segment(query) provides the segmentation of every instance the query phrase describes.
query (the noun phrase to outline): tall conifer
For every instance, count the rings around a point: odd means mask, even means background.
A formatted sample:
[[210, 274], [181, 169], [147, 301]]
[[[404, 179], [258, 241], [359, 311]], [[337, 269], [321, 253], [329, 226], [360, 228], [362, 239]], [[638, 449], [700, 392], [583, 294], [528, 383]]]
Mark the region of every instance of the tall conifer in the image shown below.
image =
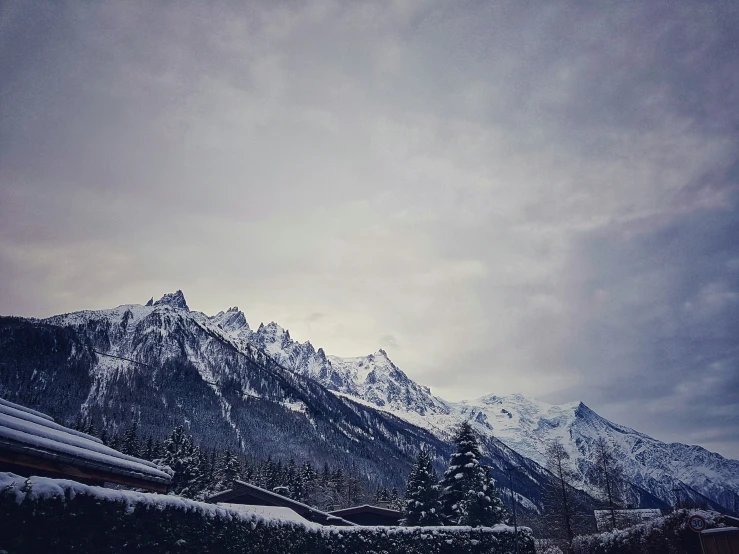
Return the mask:
[[430, 526], [441, 525], [441, 510], [440, 493], [437, 473], [433, 467], [430, 455], [424, 448], [419, 454], [417, 460], [410, 473], [406, 489], [405, 512], [401, 525], [410, 526]]

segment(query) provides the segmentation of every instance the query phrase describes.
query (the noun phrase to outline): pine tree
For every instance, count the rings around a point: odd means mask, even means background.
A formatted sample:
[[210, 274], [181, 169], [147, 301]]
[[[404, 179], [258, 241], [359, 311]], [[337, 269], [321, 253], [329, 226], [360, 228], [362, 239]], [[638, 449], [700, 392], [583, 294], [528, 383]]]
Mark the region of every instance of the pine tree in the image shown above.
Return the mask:
[[507, 517], [507, 513], [493, 479], [488, 468], [484, 466], [479, 466], [478, 473], [478, 483], [476, 488], [472, 490], [468, 497], [463, 501], [464, 505], [463, 511], [465, 512], [464, 525], [468, 525], [473, 527], [484, 526], [492, 526], [504, 522]]
[[137, 433], [137, 424], [135, 421], [126, 429], [121, 446], [121, 451], [125, 454], [138, 457], [140, 456], [141, 452], [140, 444]]
[[261, 478], [261, 486], [266, 489], [271, 491], [272, 490], [279, 485], [278, 473], [277, 468], [277, 464], [272, 459], [270, 455], [262, 467]]
[[225, 451], [221, 464], [217, 472], [217, 481], [216, 490], [220, 491], [225, 490], [230, 488], [235, 480], [241, 479], [241, 468], [239, 460], [237, 456], [229, 451]]
[[397, 510], [401, 508], [400, 503], [399, 494], [397, 488], [393, 487], [390, 493], [389, 508]]
[[343, 495], [345, 488], [344, 475], [341, 468], [337, 468], [334, 472], [331, 478], [331, 497], [333, 506], [343, 506]]
[[119, 450], [120, 445], [121, 441], [119, 435], [115, 434], [110, 437], [108, 446], [111, 448], [115, 450]]
[[301, 478], [303, 486], [304, 501], [312, 506], [318, 504], [316, 491], [317, 485], [317, 473], [310, 462], [306, 462], [303, 466], [301, 472]]
[[415, 464], [410, 473], [406, 490], [404, 517], [400, 524], [406, 526], [430, 526], [441, 525], [441, 511], [440, 492], [437, 474], [433, 466], [430, 454], [424, 449], [422, 449]]
[[198, 464], [199, 453], [195, 451], [191, 437], [186, 434], [182, 426], [178, 426], [173, 431], [169, 438], [165, 441], [162, 456], [156, 462], [170, 467], [174, 472], [171, 487], [172, 492], [189, 497], [194, 496], [196, 492], [194, 485], [197, 481], [200, 471]]
[[217, 481], [217, 473], [218, 469], [216, 449], [212, 448], [210, 453], [208, 465], [208, 479], [209, 487], [214, 489]]
[[480, 464], [481, 454], [476, 436], [475, 436], [469, 423], [465, 421], [461, 425], [454, 438], [457, 449], [452, 455], [441, 485], [442, 491], [441, 495], [443, 518], [448, 525], [464, 525], [466, 518], [466, 500], [473, 494], [480, 490], [482, 485], [480, 477]]
[[353, 463], [350, 471], [345, 478], [345, 484], [346, 492], [345, 497], [349, 506], [355, 506], [359, 505], [362, 492], [362, 488], [360, 480], [357, 474], [356, 465]]
[[304, 491], [302, 475], [297, 469], [295, 460], [291, 458], [287, 466], [286, 473], [286, 477], [289, 497], [295, 500], [303, 502], [304, 497]]
[[85, 433], [85, 434], [94, 435], [94, 427], [90, 418], [85, 416], [79, 416], [75, 422], [71, 426], [72, 429]]

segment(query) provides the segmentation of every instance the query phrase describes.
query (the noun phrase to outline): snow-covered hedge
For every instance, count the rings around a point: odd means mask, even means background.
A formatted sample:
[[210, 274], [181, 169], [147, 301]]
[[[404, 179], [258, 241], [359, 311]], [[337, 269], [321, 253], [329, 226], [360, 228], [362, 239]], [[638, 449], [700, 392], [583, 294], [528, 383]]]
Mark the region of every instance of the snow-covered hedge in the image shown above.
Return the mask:
[[[0, 472], [0, 549], [12, 554], [47, 552], [104, 553], [155, 552], [198, 553], [204, 552], [266, 554], [439, 554], [508, 554], [514, 552], [514, 529], [503, 525], [492, 528], [448, 528], [326, 527], [264, 517], [178, 497], [108, 489], [83, 485], [72, 481], [33, 477], [28, 479]], [[533, 554], [534, 546], [530, 529], [519, 530], [519, 553]]]
[[721, 514], [715, 512], [699, 510], [679, 510], [671, 514], [626, 529], [584, 536], [576, 537], [573, 545], [575, 554], [641, 554], [647, 552], [651, 553], [700, 554], [701, 550], [699, 539], [696, 533], [689, 529], [687, 522], [690, 515], [699, 514], [705, 518], [709, 528], [724, 526]]

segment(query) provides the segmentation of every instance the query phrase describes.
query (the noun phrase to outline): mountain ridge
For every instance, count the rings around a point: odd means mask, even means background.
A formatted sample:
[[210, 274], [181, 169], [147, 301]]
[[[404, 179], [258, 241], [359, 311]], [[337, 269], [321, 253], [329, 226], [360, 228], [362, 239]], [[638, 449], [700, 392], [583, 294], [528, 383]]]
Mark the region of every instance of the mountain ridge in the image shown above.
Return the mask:
[[[454, 427], [468, 419], [489, 448], [490, 455], [508, 465], [514, 458], [527, 468], [521, 479], [532, 507], [540, 501], [540, 485], [547, 480], [543, 451], [548, 441], [559, 436], [572, 455], [580, 475], [574, 485], [595, 496], [592, 484], [592, 443], [601, 434], [624, 452], [631, 502], [646, 507], [664, 507], [674, 504], [673, 489], [680, 487], [687, 498], [710, 503], [735, 513], [739, 507], [739, 483], [732, 475], [739, 475], [739, 463], [707, 450], [677, 443], [669, 445], [606, 419], [579, 401], [556, 406], [520, 395], [485, 395], [472, 401], [450, 402], [433, 395], [428, 387], [417, 384], [392, 362], [383, 349], [366, 356], [343, 358], [328, 355], [308, 342], [300, 343], [274, 321], [253, 330], [243, 313], [235, 306], [211, 316], [189, 309], [181, 290], [144, 305], [130, 304], [106, 310], [71, 312], [32, 322], [73, 330], [70, 359], [85, 352], [84, 369], [89, 375], [80, 381], [81, 391], [89, 385], [81, 407], [104, 419], [114, 417], [101, 407], [112, 402], [121, 420], [132, 417], [121, 410], [135, 408], [154, 420], [181, 415], [197, 426], [192, 408], [205, 410], [210, 421], [224, 434], [234, 435], [243, 447], [242, 432], [254, 439], [256, 431], [244, 414], [251, 413], [259, 422], [272, 413], [314, 437], [315, 444], [302, 443], [306, 449], [316, 448], [316, 457], [345, 453], [321, 442], [321, 433], [337, 437], [337, 443], [356, 448], [369, 468], [375, 464], [370, 447], [383, 425], [393, 430], [384, 443], [384, 456], [401, 457], [387, 468], [410, 463], [413, 452], [402, 444], [434, 443], [441, 460]], [[167, 392], [167, 379], [186, 381], [202, 396], [195, 398], [187, 391]], [[116, 404], [118, 397], [129, 398], [138, 390], [154, 407], [133, 402]], [[144, 365], [132, 367], [106, 356], [127, 356]], [[340, 419], [324, 418], [322, 403], [330, 405]], [[285, 450], [285, 445], [268, 440], [266, 446]], [[351, 429], [342, 424], [341, 418], [356, 421]], [[291, 437], [285, 429], [275, 431], [275, 436]], [[65, 378], [51, 372], [44, 379]], [[176, 415], [166, 413], [174, 404]], [[354, 420], [358, 412], [365, 421]], [[336, 402], [328, 400], [327, 393], [336, 398]], [[147, 363], [156, 371], [144, 370]]]
[[[336, 392], [356, 397], [441, 436], [448, 436], [455, 425], [463, 419], [470, 420], [479, 434], [497, 437], [501, 442], [544, 466], [546, 442], [555, 438], [563, 440], [578, 468], [577, 486], [593, 494], [597, 493], [592, 482], [592, 446], [595, 436], [606, 435], [612, 446], [623, 451], [627, 459], [625, 471], [633, 485], [646, 490], [669, 505], [675, 504], [675, 488], [684, 490], [685, 497], [703, 502], [707, 498], [735, 514], [739, 509], [739, 479], [732, 476], [739, 474], [739, 462], [710, 451], [700, 446], [680, 443], [664, 443], [644, 433], [604, 418], [581, 401], [552, 405], [518, 394], [503, 395], [487, 394], [473, 400], [450, 402], [432, 394], [429, 388], [418, 384], [397, 367], [383, 348], [370, 355], [348, 358], [329, 355], [321, 357], [322, 373], [311, 368], [310, 351], [304, 357], [294, 355], [311, 343], [299, 343], [290, 339], [289, 332], [271, 322], [282, 331], [279, 344], [261, 337], [261, 343], [274, 355], [281, 357], [287, 351], [291, 352], [289, 367], [298, 373], [317, 379]], [[660, 468], [660, 475], [656, 478], [646, 460]], [[630, 437], [626, 442], [615, 440], [614, 433]], [[519, 434], [513, 433], [513, 425], [506, 425], [506, 420], [514, 421]], [[712, 473], [725, 473], [721, 479], [711, 478]], [[490, 408], [498, 403], [500, 412], [495, 413]], [[630, 499], [638, 500], [635, 492]]]

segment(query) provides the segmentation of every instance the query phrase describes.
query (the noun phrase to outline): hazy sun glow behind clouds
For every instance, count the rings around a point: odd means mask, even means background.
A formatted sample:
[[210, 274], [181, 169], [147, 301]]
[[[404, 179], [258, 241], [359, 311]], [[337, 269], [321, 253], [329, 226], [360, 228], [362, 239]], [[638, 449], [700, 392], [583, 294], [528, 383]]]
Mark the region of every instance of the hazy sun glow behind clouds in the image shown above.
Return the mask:
[[0, 313], [43, 316], [76, 309], [112, 307], [182, 287], [192, 308], [212, 313], [238, 303], [252, 325], [273, 320], [333, 355], [357, 356], [383, 348], [412, 377], [449, 399], [518, 391], [553, 401], [582, 400], [605, 416], [663, 439], [695, 442], [738, 458], [739, 378], [739, 254], [736, 210], [739, 66], [736, 8], [730, 3], [525, 4], [520, 2], [448, 3], [432, 2], [178, 3], [176, 9], [153, 3], [9, 2], [0, 13]]

